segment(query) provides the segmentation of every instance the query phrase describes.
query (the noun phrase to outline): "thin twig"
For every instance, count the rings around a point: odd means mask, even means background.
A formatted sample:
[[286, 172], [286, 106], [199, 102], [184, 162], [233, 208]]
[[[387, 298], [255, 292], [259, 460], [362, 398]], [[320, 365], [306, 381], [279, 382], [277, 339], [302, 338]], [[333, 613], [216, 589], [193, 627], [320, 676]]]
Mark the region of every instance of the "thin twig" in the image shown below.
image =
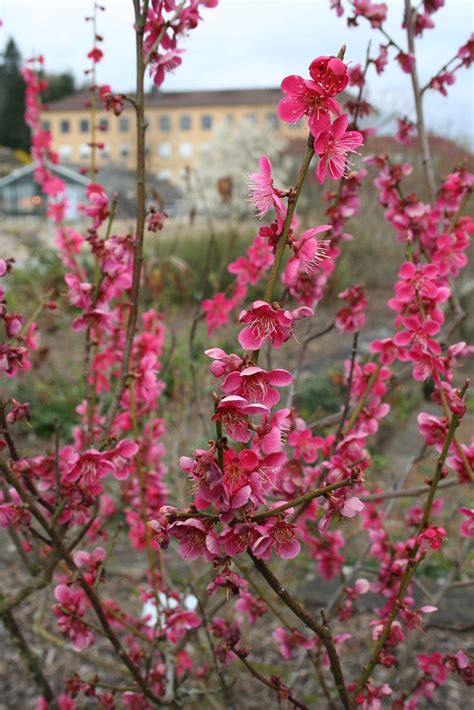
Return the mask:
[[52, 710], [56, 710], [57, 706], [54, 692], [40, 665], [38, 658], [30, 648], [11, 610], [5, 611], [1, 614], [2, 621], [11, 638], [14, 645], [18, 651], [40, 691], [48, 703]]
[[332, 448], [333, 453], [336, 449], [338, 444], [342, 436], [345, 423], [349, 412], [355, 366], [358, 345], [359, 331], [354, 332], [351, 354], [350, 367], [347, 384], [347, 390], [345, 402], [341, 418]]
[[298, 602], [287, 589], [285, 589], [263, 560], [256, 558], [249, 549], [248, 554], [252, 560], [256, 568], [262, 575], [273, 590], [295, 615], [310, 629], [319, 637], [325, 646], [328, 654], [331, 670], [337, 690], [344, 708], [350, 710], [351, 706], [351, 702], [344, 679], [339, 657], [330, 632], [328, 626], [319, 624], [309, 613], [304, 610]]
[[[248, 669], [252, 676], [271, 689], [278, 693], [281, 686], [274, 681], [268, 679], [259, 672], [247, 659], [244, 655], [234, 651], [235, 656], [242, 662], [244, 666]], [[295, 699], [290, 690], [285, 691], [284, 697], [295, 707], [301, 710], [309, 710], [308, 706]]]

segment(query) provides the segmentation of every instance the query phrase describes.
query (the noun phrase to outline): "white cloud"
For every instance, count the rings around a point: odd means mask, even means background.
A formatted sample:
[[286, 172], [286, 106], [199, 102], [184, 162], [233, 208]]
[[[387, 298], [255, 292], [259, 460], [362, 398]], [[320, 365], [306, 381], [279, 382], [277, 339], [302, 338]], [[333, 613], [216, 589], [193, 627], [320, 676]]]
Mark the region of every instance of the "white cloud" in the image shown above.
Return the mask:
[[[276, 86], [288, 73], [306, 73], [309, 62], [319, 54], [335, 54], [343, 43], [347, 44], [346, 60], [362, 63], [370, 37], [375, 51], [380, 38], [363, 20], [357, 29], [348, 29], [344, 18], [339, 19], [329, 8], [329, 0], [222, 0], [218, 8], [204, 11], [205, 21], [186, 39], [183, 65], [167, 79], [166, 90]], [[3, 37], [13, 35], [25, 56], [40, 52], [46, 56], [47, 66], [56, 71], [72, 70], [79, 80], [83, 80], [83, 71], [87, 64], [85, 56], [91, 45], [90, 24], [83, 21], [92, 4], [91, 0], [0, 0], [0, 15], [3, 19]], [[104, 38], [105, 59], [99, 64], [98, 81], [110, 83], [115, 90], [131, 90], [134, 75], [133, 16], [131, 0], [104, 0], [107, 10], [99, 16], [99, 29]], [[422, 83], [426, 82], [446, 60], [453, 56], [472, 30], [472, 6], [470, 0], [448, 0], [445, 7], [434, 16], [435, 29], [427, 32], [420, 44], [419, 67]], [[471, 134], [474, 115], [474, 92], [472, 72], [460, 71], [448, 99], [432, 94], [427, 97], [427, 119], [430, 126], [454, 136]], [[370, 87], [372, 101], [381, 103], [396, 95], [404, 113], [411, 105], [409, 77], [393, 66], [381, 77], [371, 76]], [[390, 0], [387, 30], [404, 46], [405, 40], [400, 25], [403, 6], [402, 0]]]

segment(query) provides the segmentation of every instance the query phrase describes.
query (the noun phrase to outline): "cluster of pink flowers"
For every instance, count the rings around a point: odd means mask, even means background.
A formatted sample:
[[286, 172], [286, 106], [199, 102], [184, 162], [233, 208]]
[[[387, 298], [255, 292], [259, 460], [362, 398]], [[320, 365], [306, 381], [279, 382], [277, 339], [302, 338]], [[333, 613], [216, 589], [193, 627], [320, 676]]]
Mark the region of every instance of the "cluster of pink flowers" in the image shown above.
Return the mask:
[[195, 28], [202, 19], [200, 12], [201, 7], [214, 8], [218, 5], [218, 0], [186, 0], [180, 3], [176, 0], [150, 0], [145, 26], [144, 45], [145, 58], [148, 63], [153, 82], [158, 87], [162, 85], [167, 73], [177, 68], [182, 62], [181, 56], [185, 50], [178, 48], [178, 41], [187, 35], [189, 31]]
[[[28, 358], [29, 353], [38, 347], [37, 327], [35, 323], [25, 324], [23, 316], [13, 311], [9, 311], [5, 289], [0, 284], [0, 318], [3, 322], [6, 339], [0, 343], [0, 373], [13, 376], [20, 370], [27, 370], [31, 368], [31, 364]], [[0, 279], [4, 278], [12, 269], [14, 259], [0, 259]], [[9, 417], [13, 422], [22, 416], [18, 408], [20, 404], [12, 400], [13, 407]], [[55, 304], [49, 304], [53, 309]]]
[[[278, 114], [281, 119], [290, 123], [296, 123], [306, 115], [309, 129], [314, 139], [314, 150], [319, 156], [319, 162], [316, 171], [316, 178], [323, 184], [327, 172], [332, 180], [337, 180], [346, 174], [347, 155], [355, 151], [363, 142], [363, 136], [358, 131], [347, 131], [348, 116], [341, 113], [340, 105], [333, 97], [345, 90], [349, 82], [349, 71], [341, 58], [322, 56], [314, 59], [309, 68], [310, 80], [297, 75], [289, 76], [284, 79], [281, 86], [285, 96], [278, 105]], [[331, 114], [336, 115], [336, 119], [331, 124]]]
[[[355, 643], [348, 628], [362, 596], [370, 592], [379, 598], [368, 626], [373, 643], [380, 646], [370, 674], [346, 685], [357, 707], [378, 710], [395, 693], [388, 683], [370, 680], [376, 665], [393, 669], [399, 661], [399, 647], [438, 607], [416, 601], [410, 572], [429, 554], [443, 552], [449, 535], [440, 498], [404, 509], [405, 534], [393, 537], [372, 451], [372, 440], [389, 411], [388, 395], [403, 367], [416, 382], [429, 382], [441, 414], [419, 413], [419, 436], [438, 458], [435, 479], [426, 479], [427, 491], [453, 471], [460, 486], [473, 478], [474, 442], [462, 444], [451, 432], [466, 411], [465, 390], [458, 387], [455, 370], [474, 349], [462, 341], [449, 345], [448, 309], [456, 279], [465, 267], [474, 222], [461, 213], [474, 178], [463, 166], [448, 174], [430, 203], [404, 189], [412, 166], [377, 155], [366, 160], [367, 169], [348, 170], [348, 156], [361, 146], [368, 131], [358, 132], [358, 120], [371, 110], [362, 97], [368, 66], [382, 74], [393, 42], [389, 39], [365, 65], [348, 68], [341, 57], [319, 56], [309, 66], [309, 79], [294, 75], [284, 78], [278, 116], [292, 124], [306, 116], [310, 133], [308, 150], [317, 156], [316, 179], [340, 181], [335, 190], [324, 190], [326, 224], [302, 231], [294, 211], [300, 188], [278, 189], [269, 159], [262, 155], [258, 171], [250, 176], [250, 194], [260, 220], [269, 216], [246, 252], [227, 267], [235, 283], [202, 303], [209, 334], [225, 323], [270, 270], [265, 296], [242, 307], [238, 345], [206, 349], [214, 384], [212, 422], [216, 433], [206, 446], [178, 459], [193, 495], [184, 510], [170, 505], [165, 476], [161, 365], [165, 334], [162, 314], [153, 309], [143, 311], [129, 334], [133, 308], [138, 235], [115, 233], [113, 201], [94, 170], [81, 208], [88, 227], [81, 233], [65, 225], [65, 186], [50, 167], [57, 162], [49, 133], [40, 128], [42, 82], [30, 63], [23, 73], [27, 86], [27, 120], [32, 130], [36, 178], [48, 200], [48, 214], [56, 227], [56, 242], [65, 271], [66, 297], [76, 314], [71, 327], [85, 339], [85, 398], [76, 408], [78, 418], [69, 444], [58, 441], [53, 453], [27, 457], [13, 447], [8, 428], [29, 418], [29, 404], [11, 398], [2, 408], [2, 449], [11, 454], [7, 472], [22, 485], [2, 486], [0, 493], [0, 526], [14, 533], [24, 555], [54, 563], [52, 604], [58, 630], [76, 652], [84, 651], [96, 643], [96, 626], [88, 620], [101, 604], [100, 619], [120, 657], [144, 682], [126, 690], [71, 675], [56, 703], [60, 710], [74, 710], [79, 693], [112, 710], [120, 697], [121, 707], [140, 710], [184, 699], [173, 688], [188, 677], [207, 682], [213, 671], [188, 646], [193, 634], [204, 628], [225, 692], [225, 666], [251, 655], [242, 643], [246, 623], [252, 626], [273, 608], [260, 595], [252, 577], [246, 578], [239, 558], [245, 554], [271, 580], [274, 556], [291, 561], [303, 551], [322, 579], [344, 578], [328, 620], [343, 627], [333, 635], [323, 614], [321, 627], [313, 620], [304, 631], [285, 622], [286, 608], [269, 635], [285, 662], [306, 654], [323, 675], [329, 667], [341, 692], [334, 661]], [[353, 336], [353, 352], [340, 377], [344, 398], [333, 430], [325, 424], [317, 431], [292, 406], [292, 395], [282, 407], [282, 393], [296, 385], [294, 374], [271, 363], [308, 320], [325, 294], [347, 233], [346, 222], [360, 211], [359, 188], [373, 166], [378, 172], [375, 182], [386, 219], [406, 251], [388, 307], [395, 313], [392, 333], [368, 343], [368, 356], [356, 352], [359, 332], [365, 326], [368, 297], [363, 284], [351, 284], [337, 295], [342, 302], [330, 327]], [[144, 59], [157, 87], [182, 60], [178, 41], [199, 23], [201, 7], [215, 7], [218, 0], [151, 0], [136, 32], [144, 32]], [[142, 615], [105, 596], [106, 564], [116, 539], [108, 536], [115, 515], [122, 518], [132, 546], [148, 555], [147, 581], [138, 592]], [[464, 650], [417, 655], [417, 682], [393, 701], [393, 707], [415, 710], [455, 673], [468, 685], [474, 682], [473, 665]], [[212, 576], [203, 584], [209, 596], [223, 595], [236, 615], [206, 617], [205, 603], [169, 582], [161, 549], [176, 547], [182, 560], [208, 565]], [[36, 347], [36, 327], [8, 308], [5, 292], [0, 288], [0, 305], [7, 342], [0, 344], [0, 371], [10, 377], [29, 367], [28, 352]], [[347, 574], [346, 533], [363, 531], [369, 539], [370, 580]], [[369, 0], [351, 0], [350, 26], [365, 18], [375, 30], [383, 29], [389, 6]], [[444, 91], [459, 66], [470, 66], [473, 49], [471, 40], [456, 54], [456, 66], [435, 76], [427, 87]], [[425, 0], [412, 15], [417, 37], [434, 25], [432, 17], [444, 0]], [[91, 88], [118, 117], [127, 98], [106, 86]], [[457, 505], [459, 535], [465, 539], [474, 536], [474, 509]], [[275, 691], [277, 699], [305, 708], [275, 673], [264, 684]], [[144, 217], [150, 232], [162, 230], [165, 215], [152, 205]], [[404, 72], [412, 72], [416, 57], [399, 49], [395, 58]], [[407, 144], [415, 127], [407, 118], [399, 122], [398, 139]], [[342, 108], [336, 98], [351, 84], [361, 91]], [[97, 35], [88, 57], [94, 66], [103, 59]], [[37, 531], [42, 518], [52, 527], [49, 541]], [[12, 269], [12, 260], [0, 260], [0, 278]], [[283, 602], [287, 592], [278, 581], [271, 585]], [[65, 566], [57, 565], [61, 544], [66, 547]], [[35, 506], [25, 504], [23, 485], [34, 498]], [[342, 0], [330, 2], [339, 15], [343, 14]], [[48, 702], [42, 697], [36, 710], [47, 710]], [[265, 366], [259, 356], [263, 348], [269, 356]], [[55, 534], [65, 541], [54, 547]]]

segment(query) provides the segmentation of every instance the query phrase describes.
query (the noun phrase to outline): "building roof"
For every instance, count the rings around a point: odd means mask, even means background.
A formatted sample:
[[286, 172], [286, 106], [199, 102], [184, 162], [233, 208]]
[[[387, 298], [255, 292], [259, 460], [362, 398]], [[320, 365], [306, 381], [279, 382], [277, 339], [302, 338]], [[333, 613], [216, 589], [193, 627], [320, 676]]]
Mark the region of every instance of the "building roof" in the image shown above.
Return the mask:
[[[69, 168], [63, 167], [65, 166], [48, 163], [47, 164], [48, 169], [54, 174], [73, 182], [86, 186], [90, 183], [89, 179]], [[0, 179], [0, 188], [2, 188], [9, 184], [18, 180], [33, 172], [40, 166], [36, 161], [13, 171], [7, 175]]]
[[[222, 90], [205, 90], [170, 92], [151, 91], [146, 97], [146, 108], [155, 107], [160, 109], [209, 106], [227, 106], [275, 104], [283, 96], [280, 88], [273, 88], [234, 89]], [[85, 91], [50, 102], [47, 107], [50, 112], [82, 110], [86, 108], [91, 96], [89, 91]]]

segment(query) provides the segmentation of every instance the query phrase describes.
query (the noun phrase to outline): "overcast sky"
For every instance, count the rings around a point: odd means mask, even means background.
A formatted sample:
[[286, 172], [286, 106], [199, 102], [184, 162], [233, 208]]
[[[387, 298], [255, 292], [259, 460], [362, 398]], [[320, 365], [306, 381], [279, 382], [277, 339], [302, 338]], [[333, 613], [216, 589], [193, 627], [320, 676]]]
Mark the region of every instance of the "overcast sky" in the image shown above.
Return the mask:
[[[364, 20], [355, 30], [347, 28], [345, 20], [329, 10], [329, 0], [221, 0], [217, 9], [203, 10], [204, 20], [183, 45], [186, 50], [182, 66], [166, 80], [166, 90], [277, 86], [287, 73], [306, 74], [310, 61], [319, 54], [336, 54], [341, 44], [347, 43], [346, 61], [363, 63], [368, 40], [378, 47], [379, 37]], [[0, 49], [12, 35], [25, 56], [40, 52], [45, 55], [47, 69], [57, 72], [71, 70], [80, 82], [86, 62], [85, 56], [91, 47], [91, 25], [83, 21], [92, 6], [92, 0], [0, 0], [0, 16], [3, 20], [0, 41]], [[106, 55], [99, 65], [98, 78], [100, 83], [108, 83], [117, 91], [131, 91], [134, 81], [134, 56], [132, 22], [132, 0], [104, 0], [107, 9], [99, 17], [99, 33], [104, 36], [103, 50]], [[471, 0], [446, 0], [446, 6], [433, 16], [437, 27], [427, 32], [420, 44], [419, 69], [422, 85], [465, 43], [473, 29], [474, 5]], [[426, 112], [429, 126], [445, 135], [473, 143], [474, 105], [473, 69], [460, 71], [447, 99], [429, 91], [426, 100]], [[369, 88], [372, 102], [390, 111], [409, 113], [412, 107], [409, 77], [394, 66], [381, 77], [371, 76]], [[400, 27], [403, 0], [388, 0], [389, 18], [386, 29], [405, 47], [406, 42]]]

